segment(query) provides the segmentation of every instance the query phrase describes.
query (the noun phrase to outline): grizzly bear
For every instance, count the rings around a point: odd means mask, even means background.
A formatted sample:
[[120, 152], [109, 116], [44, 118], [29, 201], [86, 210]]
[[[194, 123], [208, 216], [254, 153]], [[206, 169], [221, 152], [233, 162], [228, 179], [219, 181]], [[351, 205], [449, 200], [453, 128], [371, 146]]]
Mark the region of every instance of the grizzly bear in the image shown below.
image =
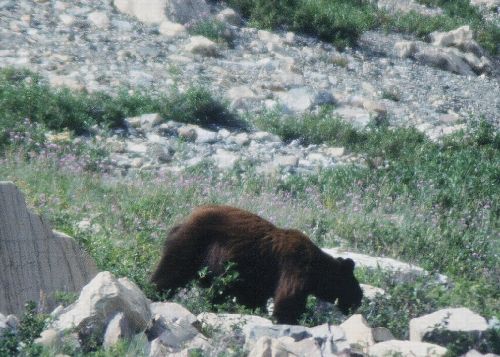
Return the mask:
[[270, 296], [274, 298], [274, 316], [278, 323], [295, 324], [305, 309], [307, 296], [311, 294], [322, 300], [337, 304], [341, 311], [346, 315], [351, 308], [359, 307], [363, 294], [361, 288], [353, 273], [355, 263], [350, 259], [334, 258], [325, 253], [319, 248], [305, 235], [298, 230], [278, 228], [266, 220], [254, 214], [234, 207], [210, 205], [195, 209], [185, 222], [172, 228], [166, 240], [161, 259], [150, 280], [159, 291], [172, 293], [176, 289], [184, 286], [190, 281], [198, 278], [198, 271], [205, 266], [215, 276], [223, 273], [227, 263], [234, 262], [236, 270], [239, 274], [238, 279], [223, 292], [224, 296], [234, 296], [237, 302], [251, 308], [264, 308]]

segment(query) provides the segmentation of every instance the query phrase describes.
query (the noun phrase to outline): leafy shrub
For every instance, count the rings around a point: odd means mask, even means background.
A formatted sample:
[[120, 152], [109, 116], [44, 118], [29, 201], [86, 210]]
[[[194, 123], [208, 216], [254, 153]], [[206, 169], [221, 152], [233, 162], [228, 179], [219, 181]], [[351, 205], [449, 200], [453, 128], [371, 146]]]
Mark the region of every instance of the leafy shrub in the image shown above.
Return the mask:
[[188, 31], [191, 35], [198, 35], [203, 36], [212, 40], [219, 43], [227, 43], [229, 39], [228, 36], [228, 30], [224, 22], [212, 19], [205, 19], [186, 24]]
[[0, 356], [15, 356], [19, 355], [28, 356], [38, 356], [42, 350], [41, 346], [34, 344], [34, 340], [39, 337], [46, 324], [46, 315], [38, 313], [36, 310], [36, 304], [33, 302], [28, 302], [25, 306], [25, 311], [20, 320], [20, 323], [17, 331], [10, 331], [0, 338]]
[[16, 129], [26, 119], [32, 123], [37, 123], [48, 129], [57, 130], [67, 129], [79, 135], [88, 132], [92, 126], [97, 125], [105, 127], [117, 127], [123, 125], [123, 120], [127, 117], [148, 113], [157, 112], [165, 119], [197, 124], [207, 127], [221, 126], [244, 127], [244, 123], [240, 121], [228, 110], [226, 105], [215, 99], [207, 89], [200, 87], [191, 87], [184, 93], [180, 93], [176, 88], [172, 89], [170, 95], [132, 94], [123, 91], [114, 96], [103, 93], [78, 93], [72, 92], [67, 89], [52, 89], [36, 75], [30, 72], [8, 69], [0, 71], [0, 132], [0, 146], [5, 145], [9, 140], [9, 132]]

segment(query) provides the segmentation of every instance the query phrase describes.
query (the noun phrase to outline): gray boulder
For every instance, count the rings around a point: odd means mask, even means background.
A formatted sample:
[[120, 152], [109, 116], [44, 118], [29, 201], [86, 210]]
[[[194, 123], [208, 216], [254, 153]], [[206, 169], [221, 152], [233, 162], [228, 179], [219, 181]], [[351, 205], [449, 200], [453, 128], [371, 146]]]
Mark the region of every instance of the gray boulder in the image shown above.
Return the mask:
[[488, 329], [488, 323], [483, 317], [466, 308], [451, 308], [440, 310], [430, 314], [415, 318], [410, 321], [410, 341], [422, 341], [440, 344], [446, 344], [455, 340], [458, 335], [466, 334], [473, 338], [479, 339], [483, 332]]
[[27, 209], [24, 197], [13, 182], [0, 182], [0, 265], [2, 269], [0, 276], [0, 312], [18, 314], [23, 312], [25, 303], [30, 300], [38, 303], [41, 308], [51, 310], [56, 306], [53, 293], [58, 292], [77, 292], [97, 274], [97, 267], [89, 255], [84, 252], [72, 238], [62, 233], [52, 231], [51, 227], [43, 218]]

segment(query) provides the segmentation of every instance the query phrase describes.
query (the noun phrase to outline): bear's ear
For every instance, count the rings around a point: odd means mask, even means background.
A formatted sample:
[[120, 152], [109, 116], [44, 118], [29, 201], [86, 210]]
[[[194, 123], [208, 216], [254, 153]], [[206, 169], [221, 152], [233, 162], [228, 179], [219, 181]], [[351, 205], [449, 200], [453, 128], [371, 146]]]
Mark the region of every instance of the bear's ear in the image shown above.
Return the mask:
[[354, 271], [355, 263], [352, 259], [348, 258], [346, 259], [344, 259], [342, 263], [342, 268], [347, 271]]

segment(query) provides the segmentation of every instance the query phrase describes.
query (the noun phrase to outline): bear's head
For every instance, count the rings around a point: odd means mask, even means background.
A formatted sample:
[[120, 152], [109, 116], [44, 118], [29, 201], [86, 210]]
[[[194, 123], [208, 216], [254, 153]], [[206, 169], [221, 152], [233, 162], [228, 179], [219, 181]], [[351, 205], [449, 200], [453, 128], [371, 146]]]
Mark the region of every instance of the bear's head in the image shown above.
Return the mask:
[[[353, 260], [349, 258], [345, 259], [341, 258], [332, 258], [335, 263], [334, 275], [324, 274], [323, 282], [319, 285], [318, 297], [323, 300], [333, 303], [337, 302], [337, 306], [343, 314], [348, 314], [358, 308], [361, 304], [363, 293], [359, 283], [354, 274], [354, 270], [355, 264]], [[328, 279], [328, 281], [324, 281], [324, 279]]]
[[337, 282], [338, 286], [337, 291], [338, 298], [337, 301], [337, 305], [343, 314], [347, 314], [351, 311], [356, 310], [361, 304], [363, 296], [363, 292], [358, 281], [354, 275], [354, 271], [355, 263], [351, 258], [341, 260], [341, 273]]

